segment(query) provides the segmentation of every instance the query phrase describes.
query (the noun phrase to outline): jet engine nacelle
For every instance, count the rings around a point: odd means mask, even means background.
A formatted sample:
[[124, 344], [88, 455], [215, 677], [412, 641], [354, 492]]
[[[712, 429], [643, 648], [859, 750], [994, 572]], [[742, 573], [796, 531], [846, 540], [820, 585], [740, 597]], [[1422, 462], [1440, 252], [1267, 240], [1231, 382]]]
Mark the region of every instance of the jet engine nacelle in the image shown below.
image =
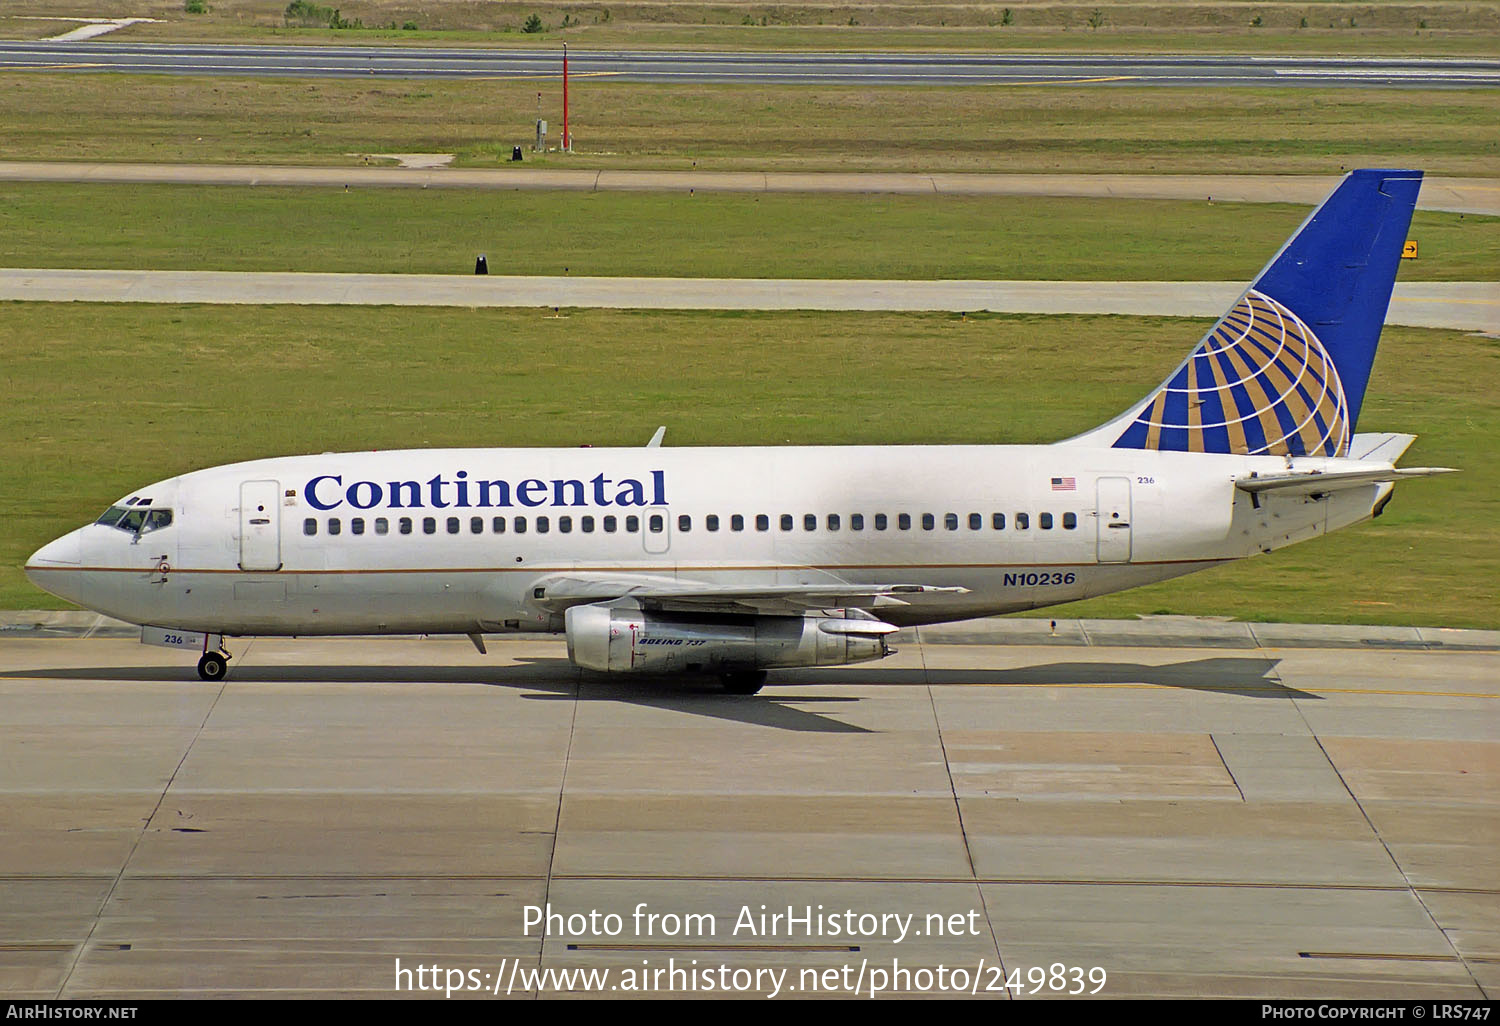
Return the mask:
[[691, 672], [718, 673], [783, 667], [839, 665], [882, 658], [892, 652], [884, 638], [898, 629], [857, 611], [845, 616], [746, 616], [648, 611], [595, 604], [569, 607], [565, 619], [569, 659], [582, 668], [607, 672]]

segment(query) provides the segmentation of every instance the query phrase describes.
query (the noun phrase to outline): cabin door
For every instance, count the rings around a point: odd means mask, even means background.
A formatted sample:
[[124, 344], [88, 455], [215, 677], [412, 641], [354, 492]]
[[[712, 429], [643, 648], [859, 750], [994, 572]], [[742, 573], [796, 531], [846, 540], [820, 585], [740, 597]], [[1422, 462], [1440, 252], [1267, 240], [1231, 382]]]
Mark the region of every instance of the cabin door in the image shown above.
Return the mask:
[[1104, 477], [1097, 480], [1097, 559], [1099, 563], [1129, 563], [1132, 554], [1131, 499], [1131, 484], [1127, 477]]
[[245, 481], [241, 487], [239, 516], [240, 534], [240, 569], [247, 571], [278, 571], [281, 567], [279, 481]]

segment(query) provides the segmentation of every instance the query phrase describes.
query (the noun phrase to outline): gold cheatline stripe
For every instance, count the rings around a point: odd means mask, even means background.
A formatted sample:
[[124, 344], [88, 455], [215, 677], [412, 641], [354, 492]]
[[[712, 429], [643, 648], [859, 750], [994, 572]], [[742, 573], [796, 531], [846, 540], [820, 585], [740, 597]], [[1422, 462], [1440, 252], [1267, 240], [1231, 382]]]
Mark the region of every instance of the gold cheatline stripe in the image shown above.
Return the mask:
[[[674, 563], [663, 565], [596, 566], [515, 565], [492, 567], [441, 567], [338, 569], [286, 569], [275, 571], [247, 571], [236, 569], [169, 568], [168, 574], [229, 574], [249, 576], [290, 575], [496, 573], [594, 572], [627, 575], [631, 574], [669, 571], [683, 573], [722, 572], [763, 572], [809, 570], [826, 571], [885, 570], [1044, 569], [1092, 569], [1101, 565], [1094, 563], [958, 563], [928, 564], [861, 564], [703, 565]], [[157, 574], [155, 567], [55, 566], [29, 567], [25, 570], [75, 572], [105, 572]], [[1121, 566], [1144, 566], [1231, 562], [1229, 558], [1202, 558], [1196, 559], [1139, 561]], [[849, 582], [834, 582], [827, 587], [850, 587]]]

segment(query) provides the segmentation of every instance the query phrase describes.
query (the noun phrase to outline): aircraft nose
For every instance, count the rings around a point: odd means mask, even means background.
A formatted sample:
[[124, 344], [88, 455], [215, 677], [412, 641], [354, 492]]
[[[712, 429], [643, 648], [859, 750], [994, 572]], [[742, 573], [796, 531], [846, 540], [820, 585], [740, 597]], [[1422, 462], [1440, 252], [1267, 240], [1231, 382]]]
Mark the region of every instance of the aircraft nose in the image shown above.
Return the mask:
[[78, 567], [82, 562], [82, 549], [80, 531], [74, 531], [49, 543], [38, 550], [29, 558], [26, 565], [27, 575], [32, 581], [40, 586], [40, 581], [32, 575], [31, 568]]

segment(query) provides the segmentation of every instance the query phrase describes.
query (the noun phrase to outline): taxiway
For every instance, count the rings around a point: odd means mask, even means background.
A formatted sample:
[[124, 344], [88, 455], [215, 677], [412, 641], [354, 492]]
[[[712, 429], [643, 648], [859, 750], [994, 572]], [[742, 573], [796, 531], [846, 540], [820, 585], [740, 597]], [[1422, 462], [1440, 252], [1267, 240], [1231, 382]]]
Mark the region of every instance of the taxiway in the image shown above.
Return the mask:
[[[1500, 988], [1500, 641], [1494, 633], [1157, 623], [1019, 621], [1004, 634], [982, 622], [905, 634], [897, 657], [864, 667], [777, 672], [759, 697], [726, 697], [711, 684], [657, 684], [579, 677], [556, 640], [493, 640], [487, 659], [461, 640], [241, 640], [226, 683], [200, 683], [183, 656], [114, 636], [46, 637], [69, 630], [6, 631], [0, 646], [0, 987], [6, 997], [387, 996], [397, 992], [396, 962], [488, 973], [574, 968], [624, 970], [667, 964], [785, 969], [793, 986], [841, 967], [967, 968], [1103, 967], [1106, 996], [1483, 998]], [[897, 938], [892, 929], [858, 937], [733, 931], [741, 910], [765, 908], [933, 916], [963, 928]], [[527, 905], [622, 916], [622, 934], [526, 927]], [[712, 916], [713, 935], [642, 934], [630, 917], [643, 904], [649, 913]], [[547, 983], [515, 994], [556, 993]]]

